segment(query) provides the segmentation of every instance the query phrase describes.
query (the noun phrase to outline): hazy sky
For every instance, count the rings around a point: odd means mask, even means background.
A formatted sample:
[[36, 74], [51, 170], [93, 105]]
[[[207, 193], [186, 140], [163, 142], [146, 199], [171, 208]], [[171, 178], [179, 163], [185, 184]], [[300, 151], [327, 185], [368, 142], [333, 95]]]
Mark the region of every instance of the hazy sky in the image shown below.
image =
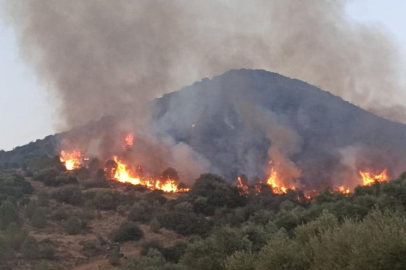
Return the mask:
[[[53, 124], [55, 121], [57, 107], [49, 96], [46, 90], [46, 86], [37, 81], [33, 73], [28, 69], [20, 58], [13, 31], [4, 21], [0, 20], [0, 42], [1, 46], [0, 55], [0, 149], [9, 150], [19, 145], [22, 145], [42, 138], [54, 132]], [[406, 8], [406, 1], [402, 0], [353, 0], [348, 7], [348, 14], [356, 20], [374, 24], [378, 27], [385, 27], [399, 45], [399, 48], [404, 56], [406, 56], [406, 19], [404, 15]]]

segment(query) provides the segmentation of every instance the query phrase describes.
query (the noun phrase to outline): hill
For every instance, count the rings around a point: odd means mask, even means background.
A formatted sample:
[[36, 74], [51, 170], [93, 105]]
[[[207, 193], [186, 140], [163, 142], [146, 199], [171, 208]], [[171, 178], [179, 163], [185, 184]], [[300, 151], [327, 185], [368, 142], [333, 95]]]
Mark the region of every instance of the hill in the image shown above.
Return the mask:
[[[359, 108], [340, 98], [307, 83], [262, 70], [233, 70], [212, 79], [206, 79], [152, 101], [153, 114], [153, 125], [164, 134], [168, 134], [178, 142], [183, 142], [210, 161], [210, 170], [230, 179], [235, 179], [238, 175], [245, 174], [251, 179], [262, 177], [267, 173], [263, 166], [269, 162], [269, 152], [274, 145], [282, 158], [278, 162], [292, 162], [301, 174], [297, 177], [302, 187], [310, 188], [322, 185], [330, 185], [335, 178], [352, 177], [361, 169], [378, 171], [388, 168], [390, 175], [395, 176], [406, 169], [406, 140], [406, 125], [389, 121]], [[9, 152], [0, 152], [0, 163], [5, 167], [14, 167], [34, 157], [46, 154], [55, 154], [56, 144], [68, 133], [55, 135], [17, 148]], [[92, 122], [88, 126], [77, 128], [90, 136], [99, 129], [98, 122]]]

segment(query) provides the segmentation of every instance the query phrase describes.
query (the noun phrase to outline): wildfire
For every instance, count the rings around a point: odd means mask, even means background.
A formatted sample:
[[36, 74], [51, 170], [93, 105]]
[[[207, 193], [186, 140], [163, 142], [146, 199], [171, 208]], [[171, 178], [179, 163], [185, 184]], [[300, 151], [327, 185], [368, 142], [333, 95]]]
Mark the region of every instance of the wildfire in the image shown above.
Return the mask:
[[132, 147], [134, 142], [134, 135], [132, 133], [128, 134], [125, 138], [125, 144], [124, 149], [126, 149]]
[[270, 175], [266, 183], [272, 188], [274, 193], [277, 194], [282, 194], [287, 192], [287, 188], [285, 186], [281, 186], [279, 182], [278, 175], [278, 174], [274, 168], [272, 168], [271, 171]]
[[364, 187], [365, 186], [369, 186], [373, 184], [378, 182], [379, 183], [388, 181], [389, 179], [387, 172], [387, 169], [386, 169], [380, 174], [376, 174], [368, 172], [361, 171], [359, 172], [362, 178]]
[[238, 185], [237, 187], [241, 190], [241, 194], [248, 194], [249, 190], [249, 187], [243, 183], [243, 182], [241, 178], [242, 177], [238, 177]]
[[82, 156], [81, 152], [77, 151], [74, 151], [69, 153], [64, 151], [61, 151], [60, 158], [60, 160], [64, 165], [68, 171], [69, 171], [80, 168], [82, 164], [81, 160]]
[[350, 188], [348, 188], [344, 186], [339, 186], [335, 189], [339, 192], [345, 194], [350, 194], [351, 192]]
[[161, 190], [168, 193], [187, 192], [190, 190], [185, 187], [183, 188], [179, 187], [175, 181], [169, 178], [165, 180], [159, 179], [156, 180], [154, 179], [143, 178], [139, 176], [133, 176], [131, 171], [128, 167], [123, 161], [119, 160], [117, 156], [114, 156], [113, 158], [117, 165], [114, 175], [113, 179], [122, 183], [129, 183], [133, 185], [140, 185], [145, 187], [151, 190]]

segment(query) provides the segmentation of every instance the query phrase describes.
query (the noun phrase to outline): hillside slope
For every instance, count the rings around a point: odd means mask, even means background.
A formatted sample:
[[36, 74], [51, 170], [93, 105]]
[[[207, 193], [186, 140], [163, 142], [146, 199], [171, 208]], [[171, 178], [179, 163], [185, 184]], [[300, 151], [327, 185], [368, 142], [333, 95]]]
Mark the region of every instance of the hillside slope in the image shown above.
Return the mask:
[[[406, 126], [401, 124], [389, 121], [361, 109], [327, 92], [301, 81], [287, 78], [277, 74], [261, 70], [232, 70], [220, 76], [203, 80], [180, 90], [166, 95], [152, 102], [154, 113], [153, 126], [162, 133], [171, 135], [177, 142], [184, 142], [211, 162], [211, 171], [232, 179], [241, 174], [245, 174], [251, 179], [264, 176], [268, 173], [264, 167], [269, 161], [268, 151], [272, 144], [283, 144], [278, 149], [286, 159], [294, 163], [301, 172], [299, 180], [304, 187], [320, 186], [320, 182], [328, 186], [336, 178], [352, 177], [361, 169], [378, 171], [388, 167], [390, 175], [395, 176], [406, 169]], [[58, 140], [67, 134], [60, 134], [15, 149], [9, 152], [0, 152], [0, 165], [20, 163], [27, 159], [46, 154], [54, 154]], [[266, 131], [274, 134], [273, 127], [282, 128], [291, 138], [284, 141], [285, 134], [276, 134], [278, 138], [266, 135]], [[90, 130], [98, 130], [97, 122], [92, 122], [89, 126], [80, 128], [91, 136]], [[274, 123], [270, 127], [262, 124], [265, 120]]]

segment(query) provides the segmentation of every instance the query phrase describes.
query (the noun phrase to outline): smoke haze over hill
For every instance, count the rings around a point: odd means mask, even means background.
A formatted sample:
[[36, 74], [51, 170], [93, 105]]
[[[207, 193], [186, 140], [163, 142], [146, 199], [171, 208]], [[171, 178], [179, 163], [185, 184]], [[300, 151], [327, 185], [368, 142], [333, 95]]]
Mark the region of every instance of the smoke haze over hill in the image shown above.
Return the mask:
[[10, 23], [15, 26], [22, 53], [27, 61], [52, 92], [53, 96], [62, 102], [60, 110], [60, 127], [64, 129], [82, 124], [105, 115], [121, 113], [136, 115], [142, 120], [146, 114], [142, 106], [149, 100], [206, 76], [211, 77], [234, 68], [262, 68], [300, 79], [329, 91], [353, 103], [401, 121], [404, 110], [395, 97], [401, 94], [402, 89], [398, 56], [394, 45], [382, 31], [350, 21], [345, 14], [346, 1], [318, 0], [296, 1], [292, 0], [216, 1], [157, 0], [117, 1], [101, 0], [78, 1], [52, 1], [48, 0], [28, 1], [18, 0], [4, 1]]

